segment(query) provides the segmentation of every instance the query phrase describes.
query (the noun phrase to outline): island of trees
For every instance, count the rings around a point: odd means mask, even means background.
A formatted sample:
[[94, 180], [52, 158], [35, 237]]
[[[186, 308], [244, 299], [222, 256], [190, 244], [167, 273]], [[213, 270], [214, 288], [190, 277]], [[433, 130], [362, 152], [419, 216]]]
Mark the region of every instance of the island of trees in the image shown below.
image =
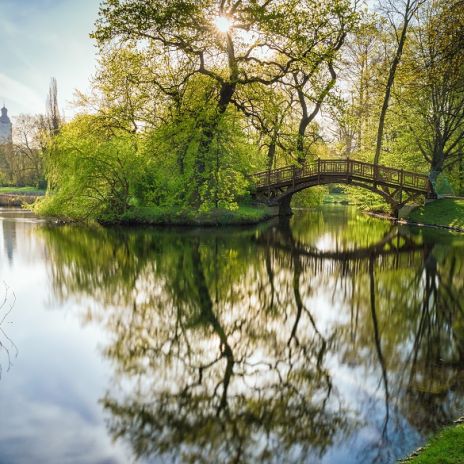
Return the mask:
[[[28, 143], [36, 148], [38, 163], [34, 181], [46, 180], [48, 193], [35, 209], [48, 216], [104, 221], [145, 220], [163, 221], [182, 214], [193, 216], [219, 211], [253, 216], [250, 194], [254, 191], [250, 173], [294, 164], [297, 168], [316, 158], [351, 158], [427, 174], [436, 189], [464, 194], [464, 2], [460, 0], [389, 0], [367, 6], [356, 1], [207, 0], [203, 1], [103, 0], [91, 37], [99, 47], [99, 65], [92, 79], [92, 92], [77, 94], [78, 115], [65, 124], [53, 109]], [[378, 207], [382, 200], [373, 195], [346, 189], [366, 207]], [[309, 189], [294, 200], [302, 204], [317, 202], [322, 191]]]

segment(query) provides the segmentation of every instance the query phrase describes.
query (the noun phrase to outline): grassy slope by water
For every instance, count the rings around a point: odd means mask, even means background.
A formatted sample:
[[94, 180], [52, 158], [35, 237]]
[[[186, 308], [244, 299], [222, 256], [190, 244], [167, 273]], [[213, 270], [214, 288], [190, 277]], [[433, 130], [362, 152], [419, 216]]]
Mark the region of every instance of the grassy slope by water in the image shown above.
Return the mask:
[[464, 199], [440, 199], [427, 204], [412, 211], [408, 217], [411, 221], [419, 223], [444, 226], [458, 228], [464, 230]]
[[183, 210], [154, 207], [138, 207], [130, 210], [114, 221], [123, 224], [169, 225], [203, 225], [207, 226], [226, 225], [238, 225], [255, 224], [274, 216], [275, 214], [272, 209], [264, 206], [258, 206], [242, 205], [237, 209], [232, 211], [230, 210], [220, 209], [204, 212], [199, 212], [191, 210]]
[[434, 437], [417, 456], [411, 457], [401, 462], [411, 464], [464, 464], [464, 423], [456, 426], [447, 428], [443, 430]]
[[27, 186], [25, 187], [0, 187], [0, 194], [6, 194], [27, 195], [43, 195], [45, 194], [45, 190], [38, 189], [34, 187]]

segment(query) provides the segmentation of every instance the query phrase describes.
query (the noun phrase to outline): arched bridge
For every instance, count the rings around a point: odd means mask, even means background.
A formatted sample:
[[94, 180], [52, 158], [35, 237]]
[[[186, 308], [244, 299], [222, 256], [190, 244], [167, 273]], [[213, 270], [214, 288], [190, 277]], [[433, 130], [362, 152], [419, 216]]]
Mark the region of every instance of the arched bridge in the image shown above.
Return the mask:
[[272, 170], [260, 172], [253, 175], [252, 179], [255, 184], [257, 196], [271, 206], [279, 206], [279, 213], [283, 215], [291, 213], [290, 202], [293, 194], [304, 189], [314, 186], [336, 183], [341, 183], [364, 188], [380, 195], [388, 202], [396, 214], [401, 207], [420, 196], [424, 196], [428, 199], [435, 199], [436, 195], [432, 185], [427, 175], [350, 159], [320, 159], [307, 163], [300, 167], [294, 165]]

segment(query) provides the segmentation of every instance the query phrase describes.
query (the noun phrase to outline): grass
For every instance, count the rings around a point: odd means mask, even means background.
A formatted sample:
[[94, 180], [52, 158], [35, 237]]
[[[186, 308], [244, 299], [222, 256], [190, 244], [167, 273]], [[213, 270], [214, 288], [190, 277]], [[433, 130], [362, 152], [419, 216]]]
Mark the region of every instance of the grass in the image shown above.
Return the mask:
[[150, 207], [137, 207], [130, 210], [114, 221], [111, 220], [107, 222], [116, 222], [124, 224], [166, 225], [196, 225], [201, 226], [236, 225], [241, 225], [256, 224], [272, 217], [275, 215], [271, 209], [264, 206], [241, 206], [236, 210], [217, 209], [205, 212], [200, 212], [189, 210], [182, 210], [170, 208]]
[[464, 464], [464, 423], [456, 426], [446, 428], [434, 437], [430, 441], [420, 453], [400, 462], [411, 464]]
[[456, 228], [464, 230], [464, 199], [440, 199], [427, 204], [412, 211], [408, 217], [408, 218], [414, 222], [426, 224], [444, 226]]
[[43, 195], [45, 194], [45, 190], [39, 189], [30, 186], [27, 186], [23, 187], [0, 187], [0, 194], [7, 194], [28, 195]]

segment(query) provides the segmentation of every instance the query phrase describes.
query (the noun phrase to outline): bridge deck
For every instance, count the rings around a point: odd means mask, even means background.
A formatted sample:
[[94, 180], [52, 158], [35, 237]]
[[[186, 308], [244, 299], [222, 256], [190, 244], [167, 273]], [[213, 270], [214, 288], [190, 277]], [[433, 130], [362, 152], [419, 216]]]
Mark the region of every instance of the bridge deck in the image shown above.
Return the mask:
[[258, 192], [271, 188], [274, 189], [289, 186], [294, 186], [311, 182], [315, 184], [327, 184], [331, 181], [348, 183], [352, 180], [358, 180], [375, 184], [381, 184], [426, 194], [433, 194], [433, 188], [427, 175], [412, 172], [394, 168], [348, 159], [337, 159], [329, 160], [318, 159], [317, 161], [311, 162], [299, 167], [293, 165], [269, 171], [258, 172], [252, 176]]

